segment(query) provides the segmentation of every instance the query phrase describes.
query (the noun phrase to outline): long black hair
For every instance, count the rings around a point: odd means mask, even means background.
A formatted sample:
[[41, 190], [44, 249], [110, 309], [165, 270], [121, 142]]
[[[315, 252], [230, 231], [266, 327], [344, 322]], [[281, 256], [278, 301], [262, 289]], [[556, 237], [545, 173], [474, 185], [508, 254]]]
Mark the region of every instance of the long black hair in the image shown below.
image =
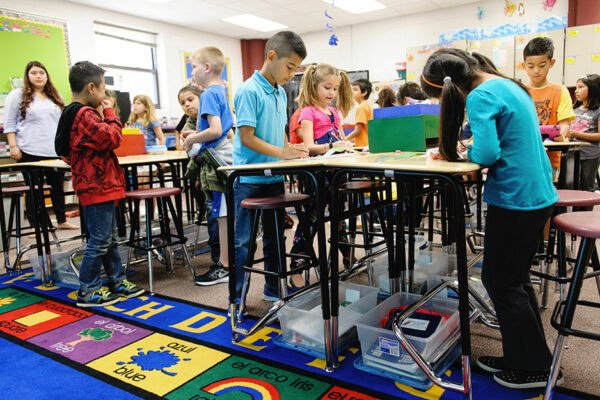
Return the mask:
[[[590, 110], [597, 110], [600, 106], [600, 75], [596, 74], [587, 74], [587, 75], [577, 80], [580, 81], [588, 87], [588, 103], [587, 108]], [[579, 107], [584, 104], [579, 100], [573, 105], [573, 109]]]
[[[492, 74], [506, 79], [510, 79], [499, 72], [492, 62], [486, 57], [479, 54], [472, 55], [465, 51], [457, 49], [447, 48], [437, 51], [429, 57], [421, 75], [421, 86], [429, 97], [440, 98], [441, 104], [439, 143], [440, 154], [448, 161], [456, 161], [460, 158], [457, 153], [457, 144], [464, 120], [466, 95], [471, 91], [477, 73], [482, 72]], [[518, 81], [513, 81], [528, 93], [526, 87]]]

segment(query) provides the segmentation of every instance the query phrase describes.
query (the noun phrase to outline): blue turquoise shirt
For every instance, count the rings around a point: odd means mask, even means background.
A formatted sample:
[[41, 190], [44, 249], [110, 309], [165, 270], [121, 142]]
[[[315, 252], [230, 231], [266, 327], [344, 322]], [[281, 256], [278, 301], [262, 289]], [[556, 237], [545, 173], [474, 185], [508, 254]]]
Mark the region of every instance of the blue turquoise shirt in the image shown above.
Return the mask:
[[219, 116], [221, 124], [222, 132], [221, 136], [219, 138], [201, 143], [201, 150], [205, 148], [216, 146], [221, 140], [227, 136], [227, 132], [233, 127], [233, 122], [232, 115], [228, 100], [224, 90], [221, 86], [215, 84], [209, 86], [202, 94], [200, 98], [198, 123], [197, 130], [199, 132], [203, 131], [209, 127], [208, 119], [208, 115]]
[[138, 122], [133, 123], [131, 126], [134, 128], [140, 129], [140, 133], [144, 134], [145, 140], [145, 147], [157, 145], [157, 138], [153, 128], [160, 126], [158, 121], [150, 121], [146, 127], [142, 123]]
[[466, 106], [470, 125], [473, 136], [473, 145], [468, 147], [468, 158], [474, 162], [489, 167], [483, 200], [489, 204], [506, 209], [527, 210], [540, 209], [554, 204], [559, 198], [552, 182], [551, 166], [543, 145], [539, 129], [538, 117], [531, 97], [515, 83], [507, 79], [494, 79], [482, 83], [469, 93], [466, 100]]
[[[287, 120], [287, 97], [282, 87], [277, 84], [275, 88], [256, 70], [255, 73], [239, 87], [235, 95], [234, 102], [237, 120], [237, 131], [234, 139], [233, 164], [238, 165], [279, 161], [279, 158], [258, 153], [242, 145], [239, 132], [239, 126], [250, 126], [255, 128], [254, 135], [266, 142], [278, 147], [284, 148], [285, 127]], [[239, 182], [257, 184], [269, 184], [284, 181], [282, 176], [254, 176], [252, 177], [241, 177]]]

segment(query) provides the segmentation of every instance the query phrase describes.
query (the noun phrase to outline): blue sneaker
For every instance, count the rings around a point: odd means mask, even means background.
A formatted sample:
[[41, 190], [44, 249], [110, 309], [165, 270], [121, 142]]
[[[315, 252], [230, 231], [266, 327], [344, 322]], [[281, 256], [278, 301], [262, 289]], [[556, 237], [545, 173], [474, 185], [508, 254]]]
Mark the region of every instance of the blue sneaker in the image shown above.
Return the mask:
[[134, 284], [130, 282], [126, 279], [118, 284], [112, 285], [110, 291], [115, 294], [119, 296], [127, 298], [131, 298], [139, 296], [145, 292], [145, 290]]
[[280, 298], [278, 294], [276, 293], [271, 292], [266, 286], [264, 286], [263, 293], [263, 299], [266, 301], [275, 302], [279, 300]]
[[79, 290], [77, 294], [77, 306], [82, 307], [102, 307], [114, 304], [120, 300], [120, 296], [118, 294], [112, 293], [107, 290], [101, 287], [100, 289], [93, 291], [85, 293]]

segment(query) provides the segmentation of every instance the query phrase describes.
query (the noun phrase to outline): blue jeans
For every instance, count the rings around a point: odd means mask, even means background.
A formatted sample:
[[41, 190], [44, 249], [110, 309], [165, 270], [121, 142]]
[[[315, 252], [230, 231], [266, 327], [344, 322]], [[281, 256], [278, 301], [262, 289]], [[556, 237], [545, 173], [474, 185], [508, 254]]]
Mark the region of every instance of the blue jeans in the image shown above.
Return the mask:
[[102, 285], [100, 277], [101, 267], [103, 265], [107, 275], [111, 284], [117, 284], [121, 282], [125, 279], [125, 274], [122, 266], [122, 262], [117, 247], [117, 231], [115, 201], [111, 201], [84, 206], [82, 208], [86, 226], [90, 236], [88, 240], [87, 244], [81, 264], [79, 280], [81, 292], [86, 293], [100, 289]]
[[211, 258], [215, 264], [219, 261], [220, 253], [220, 247], [219, 230], [217, 218], [213, 216], [211, 200], [206, 200], [205, 203], [206, 210], [207, 228], [208, 234], [209, 236], [208, 240], [208, 244], [210, 248], [211, 254]]
[[[282, 194], [284, 193], [284, 182], [271, 184], [255, 184], [241, 183], [237, 180], [234, 185], [235, 222], [235, 255], [236, 277], [236, 289], [238, 296], [241, 294], [243, 279], [242, 267], [247, 263], [250, 241], [253, 211], [241, 207], [242, 200], [253, 197], [269, 197]], [[265, 271], [278, 272], [278, 258], [279, 256], [277, 248], [274, 212], [266, 212], [262, 219], [263, 235], [263, 251], [265, 259]], [[276, 277], [269, 276], [265, 276], [265, 287], [272, 293], [278, 293], [278, 281]], [[283, 225], [283, 213], [278, 224], [282, 229]], [[285, 243], [283, 232], [281, 228], [281, 242]]]

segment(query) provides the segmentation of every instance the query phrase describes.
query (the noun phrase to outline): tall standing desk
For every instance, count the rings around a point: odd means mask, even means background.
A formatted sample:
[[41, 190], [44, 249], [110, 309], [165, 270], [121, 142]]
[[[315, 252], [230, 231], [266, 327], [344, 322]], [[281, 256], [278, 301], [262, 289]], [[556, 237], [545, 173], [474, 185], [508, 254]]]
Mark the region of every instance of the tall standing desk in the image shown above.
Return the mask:
[[[283, 302], [279, 303], [249, 329], [244, 329], [237, 324], [236, 286], [235, 239], [234, 233], [235, 221], [234, 196], [234, 183], [239, 177], [250, 176], [296, 175], [305, 177], [307, 181], [307, 187], [316, 189], [313, 194], [315, 211], [317, 216], [317, 233], [319, 272], [321, 277], [328, 277], [328, 269], [324, 219], [325, 193], [320, 189], [323, 185], [323, 178], [321, 173], [325, 159], [320, 157], [302, 159], [284, 160], [272, 162], [219, 167], [220, 171], [230, 171], [227, 182], [227, 194], [226, 198], [227, 208], [227, 226], [229, 259], [234, 261], [230, 263], [229, 286], [229, 296], [230, 304], [229, 308], [233, 339], [237, 341], [240, 334], [246, 336], [250, 335], [267, 322], [274, 313], [282, 306]], [[330, 337], [328, 333], [330, 317], [328, 292], [328, 279], [321, 279], [320, 285], [324, 324], [325, 324], [324, 338], [328, 344]], [[301, 293], [299, 292], [287, 298]]]
[[[415, 359], [417, 363], [435, 384], [444, 388], [464, 393], [465, 398], [470, 398], [471, 391], [470, 374], [470, 356], [471, 352], [468, 283], [465, 230], [465, 208], [461, 175], [479, 171], [484, 167], [470, 162], [451, 162], [431, 159], [425, 155], [411, 155], [411, 153], [380, 153], [382, 154], [356, 155], [325, 160], [324, 167], [337, 169], [332, 179], [331, 184], [333, 196], [339, 196], [337, 189], [346, 173], [378, 175], [398, 181], [420, 178], [427, 178], [446, 183], [451, 191], [450, 199], [456, 248], [459, 294], [459, 308], [463, 371], [463, 385], [457, 384], [437, 377], [427, 371], [424, 364]], [[392, 290], [396, 292], [399, 288], [400, 269], [404, 262], [403, 229], [399, 229], [402, 225], [398, 225], [396, 235], [396, 251], [392, 251], [394, 243], [387, 242], [393, 246], [387, 250], [390, 263], [390, 275]], [[337, 361], [337, 343], [335, 339], [337, 331], [337, 318], [339, 310], [338, 298], [338, 273], [336, 268], [331, 268], [331, 300], [332, 338], [333, 342], [331, 359]], [[334, 197], [332, 201], [331, 222], [333, 227], [340, 220], [346, 218], [348, 214], [342, 214], [342, 204]], [[337, 230], [331, 229], [331, 265], [337, 265], [339, 256], [337, 249], [339, 241]], [[403, 340], [402, 344], [411, 355], [414, 353]], [[412, 309], [418, 307], [414, 305], [404, 313], [409, 316]], [[388, 197], [392, 191], [388, 188]], [[409, 241], [413, 238], [409, 233]], [[409, 249], [409, 258], [412, 253]], [[391, 219], [391, 213], [387, 214]], [[401, 249], [398, 244], [402, 243]]]
[[[169, 151], [164, 154], [150, 154], [118, 157], [120, 166], [124, 168], [133, 168], [144, 165], [158, 165], [160, 182], [164, 186], [165, 181], [160, 164], [169, 163], [173, 176], [173, 183], [177, 188], [181, 185], [179, 177], [182, 164], [189, 159], [185, 151]], [[36, 210], [34, 227], [38, 257], [44, 283], [49, 283], [49, 278], [46, 274], [50, 264], [50, 243], [47, 230], [42, 228], [39, 223], [44, 205], [43, 182], [32, 182], [29, 192]], [[70, 165], [59, 159], [53, 159], [34, 162], [5, 164], [0, 166], [0, 170], [14, 170], [29, 174], [32, 170], [55, 169], [70, 170]], [[4, 204], [0, 201], [0, 226], [5, 262], [5, 267], [8, 271], [12, 270], [8, 262], [8, 239], [6, 229], [6, 223], [4, 219]], [[178, 213], [182, 212], [181, 196], [177, 195], [176, 204]], [[124, 231], [124, 220], [119, 228]], [[125, 182], [130, 190], [129, 184]], [[74, 238], [82, 237], [79, 235]]]
[[[375, 175], [390, 179], [399, 180], [406, 178], [432, 178], [446, 183], [451, 190], [453, 225], [455, 232], [459, 289], [459, 302], [460, 328], [462, 345], [463, 377], [462, 385], [429, 376], [434, 383], [445, 388], [461, 392], [468, 398], [471, 394], [470, 371], [470, 341], [469, 308], [464, 216], [464, 201], [461, 174], [478, 172], [484, 167], [470, 162], [450, 162], [442, 160], [433, 160], [424, 155], [416, 156], [412, 153], [383, 153], [379, 154], [359, 154], [328, 158], [303, 159], [268, 163], [222, 167], [221, 170], [233, 170], [228, 179], [228, 193], [233, 193], [233, 182], [241, 176], [303, 174], [314, 181], [316, 189], [320, 187], [319, 170], [335, 170], [331, 183], [332, 205], [330, 212], [332, 226], [336, 226], [342, 215], [341, 204], [337, 189], [342, 181], [342, 177], [349, 173]], [[337, 318], [339, 310], [338, 297], [338, 268], [331, 268], [331, 294], [327, 280], [328, 270], [324, 222], [324, 193], [317, 189], [314, 194], [317, 217], [317, 231], [319, 260], [321, 275], [321, 293], [327, 370], [332, 371], [337, 365], [338, 356], [337, 341]], [[232, 328], [235, 341], [238, 333], [244, 333], [235, 324], [235, 277], [232, 272], [229, 282]], [[234, 196], [227, 196], [228, 216], [228, 235], [230, 243], [234, 243]], [[393, 256], [394, 251], [389, 249], [392, 283], [393, 290], [399, 290], [398, 280], [400, 267]], [[333, 266], [338, 265], [338, 233], [336, 229], [331, 229], [331, 262]], [[235, 259], [235, 246], [229, 245], [230, 259]], [[391, 199], [391, 189], [388, 188], [387, 199]], [[404, 229], [396, 229], [403, 235]], [[393, 245], [393, 241], [388, 240], [388, 245]], [[393, 218], [389, 212], [387, 218]]]
[[573, 190], [578, 190], [579, 186], [580, 151], [579, 153], [580, 147], [590, 146], [591, 144], [587, 142], [569, 142], [565, 141], [561, 142], [550, 142], [544, 141], [544, 146], [547, 151], [561, 151], [561, 163], [557, 187], [560, 189], [567, 189], [567, 153], [569, 150], [573, 151], [575, 160], [574, 160], [573, 183]]

